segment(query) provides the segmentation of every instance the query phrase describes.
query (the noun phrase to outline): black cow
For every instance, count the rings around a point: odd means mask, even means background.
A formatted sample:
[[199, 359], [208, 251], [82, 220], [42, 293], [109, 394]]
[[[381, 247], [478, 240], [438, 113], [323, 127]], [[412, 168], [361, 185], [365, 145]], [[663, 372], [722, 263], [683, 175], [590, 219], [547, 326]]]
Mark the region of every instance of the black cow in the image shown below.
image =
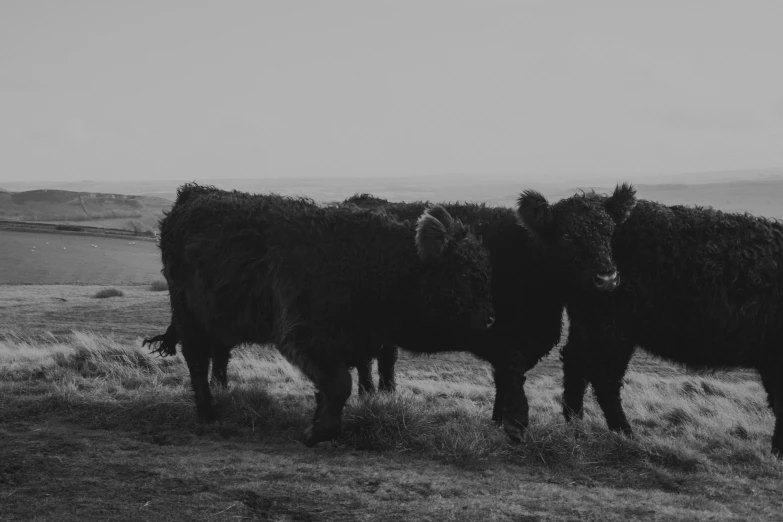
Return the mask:
[[[153, 352], [164, 357], [176, 355], [176, 347], [179, 342], [179, 338], [175, 327], [172, 321], [164, 334], [157, 335], [143, 340], [142, 346], [151, 346]], [[397, 358], [397, 349], [391, 345], [378, 353], [379, 369], [388, 369], [379, 376], [380, 390], [394, 390], [394, 368]], [[228, 365], [231, 354], [231, 349], [211, 353], [212, 383], [225, 389], [228, 385]], [[375, 388], [371, 375], [371, 369], [372, 359], [357, 361], [359, 378], [358, 389], [359, 395], [374, 392]], [[218, 194], [225, 196], [231, 196], [235, 192], [222, 190], [212, 186], [206, 186], [191, 184], [186, 191], [182, 191], [182, 197], [178, 200], [180, 205], [185, 204], [193, 195]], [[318, 207], [317, 203], [312, 199], [304, 197], [289, 198], [286, 204], [302, 210], [308, 207]], [[343, 205], [352, 208], [363, 208], [351, 202], [355, 197], [342, 203], [331, 203], [323, 206], [328, 208]], [[265, 195], [261, 198], [278, 197], [275, 195]], [[365, 205], [364, 208], [373, 208], [377, 205]], [[365, 193], [362, 198], [374, 198]], [[166, 260], [164, 259], [164, 272]]]
[[348, 367], [375, 355], [382, 344], [398, 342], [395, 336], [407, 324], [466, 324], [483, 331], [495, 320], [490, 294], [490, 266], [486, 251], [467, 227], [456, 221], [440, 206], [421, 212], [415, 227], [388, 216], [385, 212], [344, 207], [319, 207], [306, 200], [273, 195], [252, 195], [187, 184], [179, 189], [176, 204], [161, 222], [161, 248], [165, 277], [169, 285], [173, 329], [168, 340], [179, 340], [189, 369], [200, 420], [214, 419], [208, 376], [210, 358], [221, 365], [233, 346], [244, 343], [274, 343], [283, 356], [298, 368], [316, 385], [316, 409], [312, 425], [305, 431], [304, 442], [309, 446], [339, 435], [342, 409], [352, 389]]
[[621, 405], [620, 395], [622, 380], [635, 347], [639, 346], [656, 355], [695, 368], [717, 368], [740, 367], [758, 369], [776, 419], [772, 448], [779, 456], [783, 451], [783, 224], [768, 219], [698, 207], [670, 206], [641, 200], [630, 219], [615, 231], [613, 250], [618, 267], [623, 271], [623, 285], [611, 295], [593, 296], [569, 300], [567, 308], [571, 323], [569, 339], [562, 352], [564, 368], [564, 413], [567, 418], [583, 415], [583, 398], [587, 383], [591, 383], [610, 429], [630, 433], [631, 429]]
[[[595, 295], [616, 289], [621, 280], [611, 255], [610, 241], [616, 225], [627, 218], [635, 204], [635, 189], [624, 183], [608, 198], [593, 193], [579, 194], [550, 205], [542, 195], [534, 191], [526, 191], [520, 196], [518, 209], [463, 203], [442, 205], [449, 213], [477, 230], [490, 253], [492, 268], [492, 296], [497, 318], [492, 330], [478, 332], [464, 328], [448, 329], [435, 325], [419, 325], [398, 336], [398, 346], [416, 352], [468, 351], [492, 365], [496, 389], [492, 420], [504, 425], [512, 439], [519, 440], [522, 428], [528, 425], [528, 403], [524, 392], [525, 372], [536, 365], [560, 340], [562, 312], [568, 295], [586, 290]], [[345, 202], [372, 208], [381, 208], [398, 217], [407, 218], [421, 212], [427, 203], [393, 203], [362, 193]], [[389, 390], [394, 389], [394, 364], [397, 355], [396, 346], [387, 345], [382, 348], [378, 358], [379, 388]], [[371, 361], [358, 362], [360, 388], [372, 389]]]

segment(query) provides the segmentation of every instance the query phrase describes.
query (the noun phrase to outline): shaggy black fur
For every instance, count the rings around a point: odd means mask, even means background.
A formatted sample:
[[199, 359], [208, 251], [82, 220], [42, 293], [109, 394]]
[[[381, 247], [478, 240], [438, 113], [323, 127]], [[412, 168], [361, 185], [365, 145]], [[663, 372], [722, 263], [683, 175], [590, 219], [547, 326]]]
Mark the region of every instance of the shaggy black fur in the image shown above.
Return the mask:
[[562, 352], [564, 367], [564, 412], [567, 418], [583, 414], [583, 397], [587, 383], [591, 383], [610, 429], [631, 433], [631, 429], [620, 403], [622, 380], [635, 347], [639, 346], [658, 356], [696, 368], [717, 368], [740, 367], [758, 369], [776, 419], [772, 445], [774, 453], [783, 454], [783, 244], [783, 224], [750, 215], [726, 213], [708, 208], [663, 205], [641, 200], [629, 220], [616, 230], [613, 242], [615, 260], [623, 275], [623, 285], [611, 295], [570, 298], [567, 308], [571, 322], [569, 340]]
[[[151, 352], [164, 357], [176, 355], [176, 347], [179, 343], [179, 338], [172, 322], [164, 334], [144, 339], [141, 346], [151, 346]], [[212, 382], [224, 388], [228, 386], [228, 364], [231, 354], [229, 350], [215, 353], [211, 357]], [[212, 186], [204, 186], [191, 184], [179, 191], [176, 205], [182, 205], [189, 201], [195, 196], [207, 194], [221, 194], [227, 197], [233, 196], [234, 192], [222, 190]], [[384, 361], [384, 368], [391, 368], [390, 375], [379, 375], [381, 390], [394, 389], [394, 367], [397, 357], [396, 349], [381, 351], [378, 358]], [[369, 376], [372, 359], [358, 361], [358, 365], [362, 367], [358, 371], [360, 379], [358, 385], [358, 391], [360, 395], [375, 391], [374, 384]], [[319, 207], [313, 199], [299, 197], [285, 202], [286, 205], [296, 205], [300, 210], [306, 206]], [[342, 205], [338, 203], [333, 203], [324, 206], [331, 207]], [[261, 196], [266, 198], [278, 196], [272, 195]], [[368, 197], [373, 197], [368, 195], [362, 195]]]
[[[524, 391], [525, 372], [533, 366], [560, 341], [562, 311], [568, 295], [586, 290], [595, 295], [597, 286], [610, 291], [620, 280], [607, 278], [616, 270], [611, 256], [610, 241], [616, 224], [627, 218], [635, 203], [635, 190], [629, 185], [618, 186], [610, 199], [592, 193], [573, 196], [550, 206], [542, 195], [533, 191], [525, 191], [519, 199], [517, 209], [471, 204], [442, 204], [450, 214], [475, 228], [489, 251], [492, 267], [492, 296], [497, 316], [495, 324], [489, 331], [471, 331], [465, 328], [447, 329], [424, 324], [408, 328], [397, 344], [407, 350], [418, 352], [467, 351], [492, 364], [497, 389], [492, 419], [503, 424], [512, 439], [519, 439], [522, 428], [528, 425], [528, 406]], [[393, 203], [362, 193], [344, 203], [382, 209], [403, 219], [417, 215], [428, 203]], [[379, 389], [388, 390], [394, 389], [394, 365], [397, 347], [388, 345], [383, 347], [379, 356]], [[358, 365], [360, 386], [371, 391], [370, 360]]]
[[352, 389], [348, 367], [375, 356], [383, 343], [398, 343], [397, 335], [409, 324], [469, 325], [484, 330], [495, 319], [490, 296], [490, 266], [486, 250], [469, 230], [438, 207], [422, 212], [415, 227], [380, 212], [349, 207], [319, 207], [308, 200], [271, 195], [252, 195], [187, 184], [179, 189], [177, 202], [161, 223], [160, 247], [172, 305], [172, 325], [165, 334], [146, 340], [145, 344], [159, 344], [159, 353], [172, 353], [179, 339], [190, 373], [200, 419], [214, 419], [208, 376], [209, 361], [213, 358], [213, 375], [224, 384], [226, 374], [215, 375], [216, 368], [225, 368], [231, 348], [242, 343], [272, 343], [316, 385], [316, 406], [315, 418], [303, 437], [307, 446], [339, 435], [341, 411]]

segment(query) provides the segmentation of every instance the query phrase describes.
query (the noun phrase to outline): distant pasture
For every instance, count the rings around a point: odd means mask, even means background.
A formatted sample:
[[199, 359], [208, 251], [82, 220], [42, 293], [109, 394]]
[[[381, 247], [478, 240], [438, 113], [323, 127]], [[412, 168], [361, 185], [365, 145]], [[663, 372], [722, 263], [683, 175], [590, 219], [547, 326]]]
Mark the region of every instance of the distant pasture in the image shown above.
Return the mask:
[[159, 251], [154, 242], [123, 238], [72, 235], [68, 234], [23, 232], [0, 230], [0, 284], [34, 283], [39, 284], [72, 283], [107, 284], [146, 284], [160, 279], [161, 264]]

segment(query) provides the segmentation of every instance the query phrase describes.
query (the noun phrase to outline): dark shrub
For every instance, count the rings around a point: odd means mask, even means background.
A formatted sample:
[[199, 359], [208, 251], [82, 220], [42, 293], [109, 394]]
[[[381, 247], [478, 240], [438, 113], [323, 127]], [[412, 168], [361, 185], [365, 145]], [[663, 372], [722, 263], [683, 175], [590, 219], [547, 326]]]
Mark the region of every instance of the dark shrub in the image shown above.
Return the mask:
[[113, 288], [107, 288], [99, 291], [92, 296], [95, 298], [102, 298], [119, 297], [123, 297], [124, 293], [120, 290]]
[[150, 286], [150, 290], [153, 291], [167, 291], [168, 289], [168, 284], [166, 280], [158, 280], [153, 282]]

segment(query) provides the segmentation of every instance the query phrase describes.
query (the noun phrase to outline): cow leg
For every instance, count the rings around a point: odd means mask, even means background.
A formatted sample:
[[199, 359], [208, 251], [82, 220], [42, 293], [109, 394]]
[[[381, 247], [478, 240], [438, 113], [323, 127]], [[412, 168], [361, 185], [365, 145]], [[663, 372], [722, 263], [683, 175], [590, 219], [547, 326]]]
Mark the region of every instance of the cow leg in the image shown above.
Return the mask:
[[316, 409], [312, 424], [304, 431], [304, 444], [311, 447], [320, 442], [331, 440], [339, 436], [341, 429], [341, 422], [342, 410], [351, 392], [352, 382], [351, 376], [347, 366], [341, 361], [319, 371], [312, 371], [310, 376], [316, 386]]
[[759, 369], [763, 385], [768, 395], [768, 402], [775, 416], [775, 425], [772, 440], [772, 453], [779, 458], [783, 458], [783, 362], [776, 364], [763, 365], [765, 367]]
[[523, 428], [527, 428], [529, 421], [528, 417], [529, 413], [528, 403], [524, 389], [527, 367], [526, 359], [520, 350], [518, 341], [513, 338], [494, 338], [491, 347], [484, 347], [479, 351], [471, 351], [478, 357], [490, 363], [495, 387], [495, 395], [492, 416], [492, 421], [498, 426], [503, 425], [512, 441], [521, 441]]
[[510, 366], [508, 361], [508, 357], [504, 355], [505, 352], [501, 350], [500, 352], [471, 352], [478, 357], [489, 362], [492, 368], [492, 372], [495, 389], [495, 393], [492, 416], [492, 421], [498, 426], [503, 425], [504, 411], [509, 394], [508, 386]]
[[497, 425], [503, 425], [512, 440], [520, 441], [523, 432], [529, 425], [529, 406], [524, 388], [526, 380], [526, 372], [530, 369], [544, 356], [549, 353], [557, 339], [551, 339], [537, 335], [531, 336], [520, 330], [490, 333], [489, 341], [482, 342], [482, 349], [473, 351], [476, 356], [489, 362], [492, 366], [495, 389], [495, 397], [493, 406], [492, 419]]
[[529, 407], [524, 388], [526, 378], [525, 374], [527, 367], [525, 357], [517, 350], [512, 350], [506, 359], [505, 366], [495, 365], [496, 387], [499, 379], [503, 393], [501, 397], [503, 406], [502, 415], [502, 424], [511, 441], [517, 443], [522, 442], [523, 434], [529, 423]]
[[588, 383], [584, 373], [584, 363], [582, 359], [582, 351], [584, 347], [580, 346], [580, 342], [576, 338], [571, 337], [561, 351], [561, 359], [563, 367], [563, 413], [567, 422], [574, 418], [583, 419], [584, 397]]
[[334, 439], [340, 435], [342, 411], [351, 393], [352, 379], [346, 359], [346, 354], [350, 351], [340, 344], [344, 341], [342, 336], [333, 332], [333, 325], [300, 325], [301, 320], [299, 314], [284, 307], [275, 327], [275, 342], [281, 355], [298, 368], [309, 378], [316, 388], [316, 406], [312, 424], [304, 431], [303, 441], [306, 446], [311, 447], [320, 442]]
[[627, 343], [606, 343], [615, 346], [608, 347], [607, 351], [602, 350], [597, 353], [583, 353], [583, 359], [589, 363], [585, 367], [587, 371], [587, 379], [592, 384], [597, 401], [603, 412], [609, 429], [631, 435], [632, 431], [621, 404], [621, 392], [624, 376], [633, 353], [633, 349]]
[[609, 429], [613, 431], [621, 432], [627, 435], [632, 435], [632, 429], [623, 410], [621, 402], [621, 398], [622, 378], [616, 379], [603, 380], [593, 383], [593, 386], [597, 401], [603, 412]]
[[378, 356], [379, 390], [386, 392], [394, 392], [396, 389], [395, 374], [395, 367], [398, 356], [398, 347], [395, 345], [383, 345]]
[[496, 425], [501, 426], [503, 419], [503, 412], [506, 394], [505, 374], [502, 370], [498, 370], [497, 366], [493, 364], [492, 371], [496, 394], [495, 395], [493, 407], [492, 420]]
[[372, 359], [365, 359], [358, 362], [356, 366], [358, 377], [358, 392], [359, 396], [363, 396], [366, 394], [370, 394], [375, 392], [375, 388], [372, 377]]
[[231, 347], [221, 346], [216, 346], [213, 352], [212, 361], [212, 367], [211, 371], [212, 375], [212, 382], [223, 388], [227, 388], [227, 368], [231, 352]]
[[206, 335], [192, 334], [181, 338], [182, 348], [182, 353], [188, 366], [195, 398], [198, 417], [201, 422], [209, 422], [215, 420], [215, 414], [212, 403], [212, 397], [209, 386], [208, 378], [209, 372], [210, 352]]

